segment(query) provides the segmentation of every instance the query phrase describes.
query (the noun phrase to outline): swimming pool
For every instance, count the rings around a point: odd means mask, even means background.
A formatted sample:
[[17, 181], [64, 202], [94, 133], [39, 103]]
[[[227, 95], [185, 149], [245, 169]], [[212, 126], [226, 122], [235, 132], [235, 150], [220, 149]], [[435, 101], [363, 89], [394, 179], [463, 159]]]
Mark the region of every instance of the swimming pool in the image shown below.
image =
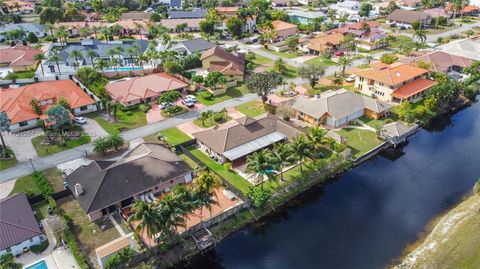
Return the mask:
[[119, 67], [117, 68], [109, 69], [108, 71], [135, 71], [142, 70], [142, 68], [140, 67]]
[[25, 268], [26, 269], [48, 269], [48, 267], [45, 260], [43, 260], [39, 262], [30, 266]]

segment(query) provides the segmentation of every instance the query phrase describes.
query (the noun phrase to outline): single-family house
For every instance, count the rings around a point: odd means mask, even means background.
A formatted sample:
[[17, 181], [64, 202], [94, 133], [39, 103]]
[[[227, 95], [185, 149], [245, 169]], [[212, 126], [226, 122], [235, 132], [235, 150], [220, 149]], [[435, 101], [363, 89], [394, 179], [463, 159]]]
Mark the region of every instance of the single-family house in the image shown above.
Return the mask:
[[404, 10], [417, 10], [422, 5], [421, 0], [401, 0], [397, 2], [400, 8]]
[[443, 51], [453, 55], [459, 56], [477, 61], [480, 61], [480, 38], [472, 39], [474, 38], [468, 38], [466, 39], [456, 40], [439, 46], [435, 49], [438, 50]]
[[18, 30], [20, 29], [24, 31], [25, 35], [28, 35], [29, 33], [33, 33], [38, 37], [40, 38], [45, 36], [46, 34], [45, 28], [46, 29], [45, 25], [41, 24], [31, 23], [11, 23], [4, 26], [0, 26], [0, 34], [4, 34], [7, 32], [14, 30]]
[[194, 9], [192, 10], [170, 10], [168, 11], [169, 19], [191, 19], [198, 18], [196, 19], [205, 18], [207, 14], [207, 9]]
[[299, 9], [295, 8], [297, 9], [287, 9], [286, 11], [289, 17], [290, 21], [301, 24], [307, 25], [311, 23], [313, 23], [316, 18], [326, 17], [325, 13], [321, 11], [307, 11], [304, 9]]
[[207, 50], [212, 48], [216, 45], [200, 37], [189, 40], [182, 41], [173, 46], [171, 49], [172, 50], [182, 55], [187, 55], [196, 53], [200, 53]]
[[417, 22], [421, 23], [422, 27], [430, 25], [432, 17], [428, 14], [424, 12], [420, 11], [416, 11], [396, 9], [391, 13], [387, 17], [387, 24], [391, 25], [395, 25], [400, 27], [411, 28], [413, 23]]
[[318, 55], [325, 52], [332, 53], [341, 48], [344, 40], [344, 35], [340, 33], [333, 33], [329, 34], [321, 33], [309, 40], [307, 47], [310, 54]]
[[[90, 29], [93, 33], [93, 29], [99, 29], [102, 27], [108, 27], [109, 25], [108, 23], [102, 22], [94, 22], [84, 21], [82, 22], [60, 22], [56, 24], [55, 25], [56, 28], [62, 27], [66, 28], [65, 29], [68, 33], [68, 37], [72, 38], [79, 37], [80, 35], [80, 29], [85, 28]], [[98, 30], [96, 30], [98, 35]]]
[[105, 88], [109, 96], [114, 100], [119, 102], [125, 106], [129, 106], [145, 102], [155, 101], [162, 93], [169, 91], [183, 91], [190, 85], [181, 79], [166, 73], [155, 73], [150, 75], [122, 79], [108, 83]]
[[235, 120], [237, 124], [226, 128], [216, 128], [191, 134], [196, 138], [200, 149], [221, 163], [228, 162], [232, 162], [232, 166], [241, 170], [241, 167], [245, 165], [245, 160], [246, 156], [262, 149], [269, 147], [275, 143], [295, 137], [303, 132], [280, 120], [274, 116], [268, 114], [264, 114], [258, 118], [243, 117]]
[[348, 20], [352, 21], [356, 21], [360, 20], [360, 16], [358, 14], [360, 7], [361, 3], [359, 1], [345, 0], [346, 1], [336, 3], [336, 4], [331, 5], [332, 9], [336, 10], [336, 16], [337, 18], [341, 18], [342, 16], [346, 15], [348, 16]]
[[[457, 11], [456, 17], [457, 16], [475, 16], [479, 14], [480, 14], [480, 6], [472, 5], [465, 5], [461, 10]], [[453, 5], [452, 3], [448, 3], [445, 8], [445, 10], [453, 15]]]
[[80, 206], [93, 222], [107, 215], [129, 207], [137, 200], [152, 202], [160, 195], [169, 191], [178, 184], [190, 183], [193, 179], [193, 170], [189, 165], [169, 149], [159, 144], [142, 143], [133, 148], [125, 155], [116, 161], [110, 160], [98, 160], [80, 167], [67, 176], [65, 180]]
[[10, 72], [18, 72], [22, 71], [33, 70], [36, 68], [37, 62], [34, 58], [35, 55], [44, 53], [41, 50], [32, 48], [28, 46], [18, 45], [14, 47], [0, 49], [0, 78], [9, 73]]
[[34, 12], [35, 4], [34, 2], [26, 1], [11, 0], [7, 0], [2, 4], [8, 9], [9, 13], [20, 14], [29, 14]]
[[163, 5], [168, 7], [172, 9], [180, 9], [182, 6], [182, 0], [161, 0], [156, 3], [158, 4], [152, 4], [151, 7], [154, 8], [159, 7], [157, 6]]
[[203, 18], [190, 18], [182, 19], [178, 18], [180, 19], [165, 19], [161, 20], [160, 24], [164, 27], [170, 30], [176, 30], [177, 25], [185, 24], [187, 25], [183, 30], [183, 31], [188, 32], [196, 32], [200, 31], [200, 26], [199, 26], [201, 21], [206, 20]]
[[431, 51], [419, 56], [413, 57], [406, 57], [398, 61], [400, 62], [416, 66], [423, 64], [430, 65], [429, 71], [434, 72], [441, 72], [447, 74], [453, 71], [454, 72], [463, 73], [463, 69], [470, 66], [475, 61], [464, 57], [451, 54], [444, 51]]
[[142, 21], [144, 20], [147, 21], [150, 19], [151, 13], [139, 11], [129, 11], [131, 12], [126, 12], [121, 14], [119, 18], [119, 20]]
[[437, 19], [435, 18], [443, 17], [447, 19], [449, 19], [451, 16], [445, 9], [440, 7], [435, 7], [437, 8], [425, 9], [424, 8], [423, 12], [429, 14], [432, 18]]
[[284, 40], [291, 36], [292, 36], [298, 33], [298, 26], [290, 23], [285, 22], [278, 20], [274, 20], [276, 21], [272, 21], [273, 29], [274, 30], [276, 35], [276, 39], [274, 40], [279, 41]]
[[374, 50], [386, 46], [386, 42], [381, 42], [386, 35], [381, 29], [381, 24], [377, 22], [373, 21], [361, 21], [359, 22], [345, 25], [345, 26], [333, 29], [328, 32], [335, 33], [342, 33], [342, 35], [353, 34], [358, 42], [357, 45], [360, 48], [368, 50]]
[[430, 88], [437, 84], [435, 81], [425, 78], [425, 77], [429, 70], [401, 63], [394, 63], [394, 64], [383, 66], [382, 64], [379, 68], [373, 67], [353, 72], [356, 76], [355, 85], [355, 89], [361, 93], [388, 102], [400, 103], [404, 101], [416, 102], [425, 96]]
[[[63, 74], [73, 74], [77, 71], [77, 62], [79, 67], [86, 66], [93, 66], [93, 63], [99, 59], [104, 59], [110, 62], [114, 57], [120, 60], [120, 66], [127, 66], [133, 70], [139, 69], [142, 67], [136, 66], [135, 55], [129, 54], [128, 49], [132, 47], [134, 44], [138, 45], [139, 49], [136, 53], [141, 54], [148, 48], [148, 40], [130, 40], [120, 41], [118, 40], [106, 42], [94, 39], [85, 39], [78, 42], [69, 42], [64, 45], [54, 45], [50, 47], [49, 55], [51, 55], [55, 49], [62, 60], [58, 63], [48, 60], [43, 63], [46, 74], [48, 70], [52, 74], [60, 72]], [[108, 52], [115, 47], [120, 47], [119, 55], [114, 56]], [[82, 56], [79, 58], [71, 57], [71, 51], [79, 51]], [[91, 58], [86, 55], [87, 51], [95, 51], [98, 56]]]
[[203, 52], [201, 58], [202, 63], [202, 67], [209, 72], [213, 72], [217, 71], [222, 73], [228, 81], [243, 81], [245, 73], [245, 54], [237, 52], [229, 52], [221, 47], [217, 46]]
[[33, 246], [40, 245], [46, 238], [41, 230], [26, 196], [25, 193], [22, 192], [0, 200], [0, 212], [1, 216], [0, 223], [0, 256], [10, 253], [14, 256], [20, 255]]
[[[30, 84], [16, 88], [0, 89], [0, 111], [5, 112], [10, 120], [10, 130], [14, 132], [32, 128], [38, 126], [38, 120], [43, 120], [46, 118], [45, 114], [52, 105], [58, 104], [59, 97], [65, 99], [68, 103], [72, 110], [73, 114], [77, 116], [92, 112], [97, 111], [97, 106], [95, 100], [93, 99], [71, 80], [55, 80]], [[31, 105], [32, 100], [36, 100], [41, 107], [42, 114], [38, 115]]]
[[352, 121], [363, 116], [374, 119], [378, 119], [384, 116], [391, 107], [390, 105], [381, 101], [356, 93], [343, 89], [334, 91], [329, 90], [316, 97], [310, 98], [300, 96], [290, 101], [290, 105], [296, 118], [303, 121], [314, 124], [322, 124], [332, 128], [337, 128], [347, 124]]
[[236, 16], [239, 9], [239, 7], [235, 6], [219, 6], [215, 7], [216, 14], [220, 16], [231, 17], [232, 17]]

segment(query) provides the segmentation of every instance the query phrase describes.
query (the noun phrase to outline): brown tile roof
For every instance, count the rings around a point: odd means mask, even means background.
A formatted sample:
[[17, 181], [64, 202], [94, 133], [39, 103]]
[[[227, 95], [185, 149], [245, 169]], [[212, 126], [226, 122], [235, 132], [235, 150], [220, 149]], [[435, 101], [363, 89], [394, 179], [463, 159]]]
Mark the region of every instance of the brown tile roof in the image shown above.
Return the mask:
[[12, 67], [17, 66], [30, 66], [36, 64], [34, 57], [37, 54], [44, 54], [41, 50], [36, 49], [26, 46], [20, 45], [16, 45], [18, 46], [2, 49], [0, 49], [0, 65], [7, 65]]
[[40, 82], [13, 89], [4, 89], [0, 90], [0, 111], [6, 111], [7, 114], [12, 124], [39, 118], [40, 116], [36, 114], [31, 105], [31, 100], [35, 99], [38, 101], [53, 99], [55, 104], [57, 102], [59, 97], [65, 98], [68, 102], [71, 108], [78, 108], [86, 105], [95, 104], [95, 101], [72, 81], [70, 80], [59, 80], [57, 81]]
[[274, 20], [276, 21], [272, 21], [273, 29], [276, 31], [280, 31], [295, 28], [299, 28], [296, 25], [285, 22], [278, 20]]
[[453, 55], [443, 51], [433, 51], [417, 57], [409, 57], [399, 60], [400, 62], [412, 65], [416, 65], [416, 63], [420, 62], [431, 63], [433, 67], [430, 71], [439, 72], [446, 72], [449, 68], [453, 66], [457, 66], [465, 68], [471, 65], [474, 61], [470, 59], [464, 57]]
[[369, 27], [370, 28], [375, 28], [380, 26], [381, 25], [379, 22], [371, 21], [360, 21], [360, 22], [349, 24], [345, 25], [345, 26], [330, 30], [330, 32], [338, 33], [342, 33], [344, 34], [351, 30], [361, 30], [364, 24], [366, 23]]
[[310, 40], [310, 42], [307, 47], [309, 49], [317, 51], [323, 51], [328, 49], [332, 47], [333, 46], [337, 46], [341, 44], [344, 40], [344, 35], [340, 33], [326, 34], [322, 33]]
[[201, 21], [206, 20], [203, 18], [194, 18], [190, 19], [186, 18], [187, 19], [165, 19], [161, 20], [160, 24], [165, 27], [169, 29], [175, 29], [176, 26], [183, 23], [187, 23], [187, 26], [190, 28], [198, 28]]
[[215, 56], [224, 60], [222, 61], [211, 61], [209, 71], [216, 71], [221, 72], [227, 75], [243, 75], [245, 71], [245, 53], [235, 53], [229, 52], [222, 48], [218, 46], [210, 49], [203, 52], [201, 58], [202, 61], [208, 57]]
[[135, 77], [130, 79], [111, 82], [112, 83], [107, 84], [105, 88], [109, 94], [113, 98], [121, 102], [126, 102], [158, 96], [163, 92], [177, 90], [187, 87], [188, 83], [166, 73], [157, 73], [140, 77]]
[[391, 13], [387, 16], [387, 20], [393, 21], [397, 21], [407, 23], [411, 23], [422, 20], [426, 19], [431, 16], [430, 15], [426, 13], [419, 11], [413, 11], [397, 9]]
[[215, 9], [218, 15], [219, 14], [230, 14], [238, 12], [239, 8], [240, 7], [215, 7]]
[[414, 81], [412, 81], [402, 86], [390, 95], [393, 97], [395, 97], [400, 99], [404, 99], [429, 89], [430, 88], [437, 84], [437, 82], [423, 78], [421, 78]]
[[0, 200], [0, 251], [42, 234], [36, 219], [25, 194], [23, 193], [20, 193]]
[[278, 131], [289, 138], [294, 137], [302, 132], [284, 123], [271, 115], [266, 114], [258, 119], [239, 119], [239, 124], [232, 127], [221, 129], [212, 129], [192, 134], [196, 139], [206, 145], [219, 154], [223, 154], [224, 152], [240, 146], [257, 139]]
[[354, 73], [358, 76], [366, 78], [393, 86], [404, 82], [412, 79], [418, 76], [420, 76], [428, 72], [428, 70], [416, 67], [401, 63], [395, 63], [381, 69], [376, 69], [372, 68], [368, 69], [360, 70]]
[[88, 213], [94, 212], [146, 191], [165, 182], [181, 177], [192, 172], [192, 168], [174, 153], [160, 144], [153, 144], [146, 143], [138, 145], [120, 159], [116, 161], [94, 161], [88, 165], [80, 167], [65, 178], [71, 190], [75, 195], [75, 184], [80, 184], [83, 190], [82, 194], [76, 197], [81, 208]]
[[152, 13], [145, 12], [139, 11], [132, 11], [130, 12], [122, 13], [119, 19], [122, 20], [149, 20]]

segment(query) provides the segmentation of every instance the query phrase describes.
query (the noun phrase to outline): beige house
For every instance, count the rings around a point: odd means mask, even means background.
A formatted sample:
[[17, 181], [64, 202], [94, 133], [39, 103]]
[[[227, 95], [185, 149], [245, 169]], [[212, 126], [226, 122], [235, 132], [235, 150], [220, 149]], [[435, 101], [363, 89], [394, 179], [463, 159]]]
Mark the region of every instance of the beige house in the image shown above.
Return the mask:
[[279, 41], [287, 39], [289, 37], [294, 35], [298, 33], [298, 26], [285, 22], [278, 20], [274, 20], [276, 21], [272, 21], [273, 29], [275, 31], [276, 35], [276, 41]]
[[400, 103], [404, 101], [408, 101], [415, 102], [422, 99], [427, 93], [430, 88], [436, 84], [436, 82], [425, 78], [428, 70], [401, 63], [396, 63], [389, 65], [379, 63], [375, 64], [372, 64], [370, 68], [353, 72], [356, 76], [355, 87], [360, 93], [388, 102]]
[[201, 58], [202, 63], [202, 67], [209, 72], [219, 72], [223, 74], [228, 81], [243, 81], [245, 73], [245, 53], [229, 52], [222, 48], [217, 46], [203, 52]]

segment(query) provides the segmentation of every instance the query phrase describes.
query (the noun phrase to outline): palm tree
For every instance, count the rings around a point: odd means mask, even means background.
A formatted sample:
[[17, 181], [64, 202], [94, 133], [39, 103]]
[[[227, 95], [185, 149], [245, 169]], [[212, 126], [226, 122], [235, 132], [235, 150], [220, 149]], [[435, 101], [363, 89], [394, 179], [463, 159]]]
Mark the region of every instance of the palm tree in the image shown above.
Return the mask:
[[215, 195], [215, 189], [216, 189], [220, 187], [222, 183], [221, 179], [210, 171], [205, 171], [200, 174], [195, 180], [195, 187], [194, 187], [197, 192], [205, 192], [211, 195]]
[[352, 65], [353, 64], [353, 60], [349, 57], [347, 56], [343, 56], [339, 58], [338, 61], [337, 65], [340, 67], [341, 67], [341, 75], [342, 77], [345, 76], [345, 72], [346, 68]]
[[95, 68], [95, 63], [94, 58], [99, 56], [97, 52], [93, 50], [88, 50], [85, 54], [86, 57], [89, 57], [94, 68]]
[[419, 39], [421, 44], [424, 44], [426, 42], [427, 36], [426, 31], [422, 29], [419, 29], [415, 30], [415, 32], [413, 36], [418, 38]]
[[261, 184], [262, 189], [265, 176], [269, 179], [274, 178], [275, 165], [268, 151], [269, 150], [264, 149], [264, 150], [256, 152], [252, 154], [247, 156], [246, 164], [246, 173], [251, 175], [254, 179], [257, 184]]
[[136, 57], [137, 57], [139, 52], [141, 48], [139, 44], [137, 43], [135, 43], [131, 45], [131, 48]]
[[108, 44], [109, 42], [109, 38], [111, 34], [111, 32], [109, 28], [107, 27], [102, 27], [101, 29], [100, 27], [100, 32], [104, 37], [106, 43]]
[[54, 53], [51, 57], [50, 55], [49, 61], [57, 63], [56, 64], [59, 75], [61, 74], [61, 71], [59, 65], [60, 62], [64, 60], [63, 59], [58, 53]]
[[121, 133], [116, 132], [111, 134], [107, 137], [108, 144], [116, 150], [117, 150], [126, 143], [124, 139], [120, 134]]
[[90, 36], [90, 32], [88, 28], [82, 27], [81, 29], [80, 27], [79, 33], [80, 37], [84, 38], [88, 37], [89, 34]]
[[138, 225], [135, 228], [135, 232], [140, 235], [144, 231], [146, 231], [148, 238], [152, 239], [154, 235], [158, 234], [161, 230], [162, 225], [160, 215], [157, 210], [152, 204], [148, 204], [138, 199], [131, 208], [133, 213], [128, 219], [128, 222], [131, 223], [135, 221], [139, 221]]
[[45, 76], [43, 67], [42, 62], [45, 58], [44, 54], [43, 53], [39, 53], [39, 54], [34, 55], [34, 60], [38, 62], [39, 62], [40, 67], [42, 72], [42, 75]]
[[322, 145], [322, 140], [324, 137], [326, 133], [326, 130], [323, 129], [317, 124], [314, 125], [308, 128], [309, 134], [308, 132], [307, 138], [308, 140], [315, 149], [318, 150]]
[[183, 205], [181, 200], [172, 195], [167, 195], [159, 202], [158, 207], [158, 213], [162, 222], [162, 235], [165, 236], [173, 230], [177, 231], [177, 226], [185, 227], [186, 218], [186, 214], [189, 213], [185, 208], [185, 205]]
[[273, 149], [271, 152], [276, 168], [277, 172], [278, 170], [280, 174], [281, 181], [284, 181], [284, 177], [283, 170], [286, 166], [287, 167], [295, 162], [295, 158], [293, 154], [292, 155], [292, 150], [290, 145], [286, 143], [279, 143], [274, 145]]
[[75, 65], [78, 70], [79, 66], [79, 58], [82, 58], [82, 55], [80, 51], [75, 49], [71, 51], [69, 55], [70, 58], [74, 58], [75, 60]]
[[312, 146], [304, 135], [300, 135], [300, 136], [295, 137], [292, 144], [291, 145], [294, 155], [299, 162], [300, 173], [303, 173], [303, 161], [304, 163], [305, 158], [310, 158], [312, 154], [311, 149], [312, 151]]
[[66, 39], [68, 36], [68, 32], [66, 30], [65, 26], [62, 25], [57, 29], [55, 34], [58, 39], [59, 39], [60, 43], [65, 45], [66, 43]]
[[114, 55], [117, 55], [118, 57], [119, 64], [122, 65], [121, 57], [122, 51], [123, 53], [123, 48], [121, 46], [117, 46], [112, 49], [114, 53]]
[[141, 41], [143, 39], [142, 30], [144, 30], [144, 26], [138, 23], [134, 23], [136, 31], [137, 31], [140, 36]]
[[94, 141], [94, 152], [103, 154], [107, 151], [109, 147], [107, 139], [104, 137], [99, 137], [98, 139]]
[[96, 66], [98, 69], [99, 67], [102, 72], [103, 73], [105, 69], [108, 69], [110, 65], [109, 61], [108, 61], [103, 58], [98, 58], [96, 61]]

